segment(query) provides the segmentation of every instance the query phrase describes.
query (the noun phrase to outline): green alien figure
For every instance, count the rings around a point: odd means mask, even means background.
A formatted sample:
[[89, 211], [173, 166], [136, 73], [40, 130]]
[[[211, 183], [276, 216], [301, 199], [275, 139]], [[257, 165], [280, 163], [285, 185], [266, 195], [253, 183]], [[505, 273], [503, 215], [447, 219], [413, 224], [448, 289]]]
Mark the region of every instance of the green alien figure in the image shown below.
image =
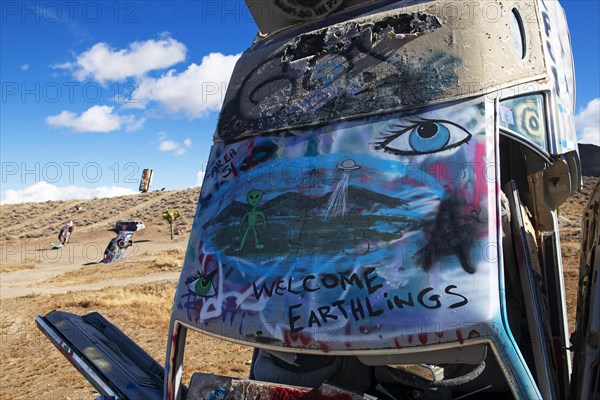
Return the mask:
[[256, 249], [261, 249], [265, 246], [259, 242], [256, 226], [259, 217], [262, 218], [263, 228], [267, 228], [267, 221], [265, 213], [257, 210], [257, 206], [261, 200], [265, 192], [257, 189], [253, 189], [248, 192], [246, 196], [247, 203], [251, 205], [252, 209], [243, 216], [238, 229], [240, 232], [247, 218], [248, 226], [245, 231], [240, 244], [238, 251], [241, 251], [244, 247], [247, 236], [250, 231], [252, 231], [254, 236]]

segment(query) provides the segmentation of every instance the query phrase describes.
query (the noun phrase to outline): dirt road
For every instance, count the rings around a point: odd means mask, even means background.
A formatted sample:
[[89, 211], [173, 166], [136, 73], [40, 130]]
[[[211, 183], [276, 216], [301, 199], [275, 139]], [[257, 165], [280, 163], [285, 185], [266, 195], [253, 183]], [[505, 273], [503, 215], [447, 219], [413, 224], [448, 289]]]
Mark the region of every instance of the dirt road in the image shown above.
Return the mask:
[[[187, 244], [187, 235], [177, 236], [172, 242], [166, 233], [153, 230], [134, 234], [134, 245], [127, 249], [125, 260], [114, 264], [104, 264], [99, 262], [106, 246], [115, 233], [102, 231], [90, 231], [75, 235], [72, 241], [61, 249], [53, 250], [49, 241], [17, 241], [5, 243], [2, 256], [2, 264], [7, 268], [13, 267], [14, 271], [2, 274], [0, 281], [0, 299], [5, 299], [36, 294], [56, 294], [82, 290], [97, 290], [107, 287], [120, 287], [166, 280], [177, 281], [178, 271], [149, 270], [145, 275], [125, 277], [113, 273], [116, 268], [120, 270], [134, 265], [138, 267], [142, 264], [151, 264], [161, 253], [174, 248], [184, 249]], [[87, 283], [78, 283], [72, 279], [68, 286], [59, 281], [62, 274], [79, 270], [85, 275], [89, 275], [89, 270], [95, 270], [99, 280]]]

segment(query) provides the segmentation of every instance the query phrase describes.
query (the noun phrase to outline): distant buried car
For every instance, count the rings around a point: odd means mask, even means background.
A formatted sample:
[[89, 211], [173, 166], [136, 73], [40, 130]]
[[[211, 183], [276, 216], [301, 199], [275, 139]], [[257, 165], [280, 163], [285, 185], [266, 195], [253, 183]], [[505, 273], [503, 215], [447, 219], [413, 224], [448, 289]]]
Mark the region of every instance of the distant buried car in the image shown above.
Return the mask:
[[115, 224], [115, 229], [114, 227], [115, 232], [126, 231], [135, 232], [141, 230], [145, 228], [145, 226], [143, 222], [138, 220], [123, 220], [121, 221], [117, 221]]

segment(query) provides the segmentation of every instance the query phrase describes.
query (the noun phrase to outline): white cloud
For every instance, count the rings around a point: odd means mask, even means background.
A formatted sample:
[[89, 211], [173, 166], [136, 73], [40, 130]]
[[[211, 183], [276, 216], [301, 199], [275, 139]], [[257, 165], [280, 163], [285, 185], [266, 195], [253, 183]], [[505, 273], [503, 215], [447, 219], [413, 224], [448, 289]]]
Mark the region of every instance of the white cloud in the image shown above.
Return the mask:
[[124, 126], [126, 131], [133, 131], [141, 128], [145, 121], [143, 118], [136, 118], [132, 115], [123, 116], [113, 113], [114, 107], [94, 105], [80, 115], [69, 111], [63, 111], [57, 115], [46, 117], [46, 123], [51, 126], [68, 128], [78, 132], [109, 132], [120, 129]]
[[29, 70], [29, 66], [30, 67], [28, 63], [26, 63], [22, 65], [21, 64], [20, 68], [22, 71], [26, 71]]
[[159, 141], [158, 150], [163, 151], [168, 151], [172, 152], [176, 156], [180, 156], [186, 153], [186, 152], [192, 145], [192, 140], [189, 138], [184, 139], [183, 144], [169, 139], [167, 139], [165, 132], [158, 132]]
[[182, 146], [178, 143], [174, 141], [170, 140], [164, 140], [159, 143], [159, 145], [158, 149], [161, 151], [167, 151], [176, 150]]
[[147, 119], [143, 118], [137, 118], [132, 115], [128, 115], [126, 116], [121, 116], [121, 121], [125, 124], [125, 128], [126, 132], [129, 132], [136, 131], [142, 128]]
[[145, 77], [140, 80], [138, 90], [132, 98], [138, 108], [152, 101], [158, 103], [171, 113], [177, 113], [181, 112], [192, 118], [203, 116], [212, 111], [218, 111], [221, 106], [233, 69], [240, 55], [226, 55], [219, 53], [212, 53], [202, 58], [200, 65], [192, 63], [184, 72], [178, 73], [172, 69], [158, 78]]
[[600, 147], [600, 98], [595, 98], [588, 103], [586, 107], [580, 110], [575, 117], [575, 125], [577, 132], [578, 141], [582, 143], [594, 144]]
[[90, 78], [101, 83], [109, 81], [122, 81], [131, 77], [140, 77], [153, 70], [159, 70], [168, 68], [184, 60], [187, 52], [186, 46], [174, 39], [166, 37], [159, 40], [140, 41], [131, 43], [127, 49], [113, 49], [106, 43], [97, 43], [88, 50], [78, 55], [75, 61], [53, 66], [57, 68], [72, 70], [75, 77], [81, 81]]
[[15, 190], [9, 189], [5, 191], [1, 204], [11, 204], [29, 202], [41, 202], [51, 200], [81, 200], [129, 195], [138, 193], [129, 188], [112, 186], [112, 187], [105, 186], [94, 188], [87, 188], [72, 186], [59, 187], [43, 181], [34, 184], [21, 190]]

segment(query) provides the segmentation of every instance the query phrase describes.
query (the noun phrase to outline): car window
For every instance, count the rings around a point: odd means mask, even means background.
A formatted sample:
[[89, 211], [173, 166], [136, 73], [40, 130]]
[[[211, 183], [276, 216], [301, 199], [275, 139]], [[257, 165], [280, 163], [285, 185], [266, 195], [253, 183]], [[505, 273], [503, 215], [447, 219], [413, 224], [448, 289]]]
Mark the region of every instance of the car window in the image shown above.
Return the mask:
[[501, 127], [531, 142], [544, 150], [547, 150], [545, 115], [544, 98], [542, 94], [534, 94], [514, 98], [506, 100], [500, 102], [500, 107], [499, 114]]

